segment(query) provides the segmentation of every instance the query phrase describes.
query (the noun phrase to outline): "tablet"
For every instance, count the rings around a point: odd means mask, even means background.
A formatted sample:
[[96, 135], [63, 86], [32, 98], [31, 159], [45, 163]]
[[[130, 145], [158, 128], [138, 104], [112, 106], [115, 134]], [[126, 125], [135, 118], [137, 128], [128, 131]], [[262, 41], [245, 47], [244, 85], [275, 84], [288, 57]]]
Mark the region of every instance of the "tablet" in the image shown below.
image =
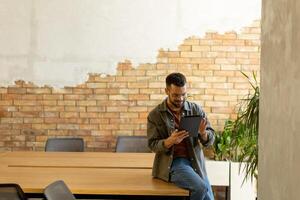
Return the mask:
[[200, 123], [202, 119], [202, 116], [198, 115], [193, 115], [191, 116], [182, 116], [180, 122], [179, 126], [179, 130], [187, 130], [185, 131], [189, 132], [190, 137], [198, 137], [198, 132]]

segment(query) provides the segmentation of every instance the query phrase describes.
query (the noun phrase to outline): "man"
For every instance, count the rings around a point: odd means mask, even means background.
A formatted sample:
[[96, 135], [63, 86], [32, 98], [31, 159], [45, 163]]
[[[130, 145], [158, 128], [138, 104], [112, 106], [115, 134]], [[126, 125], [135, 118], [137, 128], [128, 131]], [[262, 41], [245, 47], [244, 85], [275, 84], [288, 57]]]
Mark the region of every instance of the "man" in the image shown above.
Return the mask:
[[[199, 105], [186, 101], [187, 92], [186, 91], [186, 79], [184, 75], [180, 73], [171, 73], [166, 78], [166, 86], [165, 91], [168, 97], [151, 111], [148, 116], [147, 128], [148, 142], [149, 148], [156, 153], [153, 168], [152, 175], [163, 180], [172, 182], [178, 186], [190, 190], [190, 200], [210, 200], [214, 199], [209, 181], [206, 172], [204, 154], [203, 156], [202, 146], [206, 147], [213, 144], [214, 140], [214, 131], [211, 127], [204, 112]], [[188, 132], [184, 131], [178, 131], [180, 119], [182, 115], [188, 116], [191, 115], [200, 115], [204, 117], [199, 126], [198, 137], [190, 137]], [[200, 147], [199, 141], [202, 145]]]

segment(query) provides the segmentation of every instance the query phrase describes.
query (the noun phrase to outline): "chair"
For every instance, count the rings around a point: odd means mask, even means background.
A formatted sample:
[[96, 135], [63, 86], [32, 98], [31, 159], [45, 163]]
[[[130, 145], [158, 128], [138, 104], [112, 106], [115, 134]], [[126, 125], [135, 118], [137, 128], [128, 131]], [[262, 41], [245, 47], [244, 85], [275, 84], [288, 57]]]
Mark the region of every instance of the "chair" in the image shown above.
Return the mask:
[[76, 200], [74, 196], [70, 190], [67, 186], [64, 181], [60, 180], [59, 180], [57, 181], [56, 181], [47, 186], [44, 190], [44, 196], [45, 196], [47, 200]]
[[150, 153], [151, 151], [148, 147], [148, 140], [147, 136], [119, 136], [117, 137], [116, 148], [116, 152], [131, 152], [146, 153]]
[[0, 200], [27, 200], [27, 199], [22, 189], [18, 184], [8, 183], [6, 184], [0, 184]]
[[46, 151], [67, 152], [83, 152], [84, 150], [84, 142], [82, 138], [49, 138], [46, 143], [45, 150]]

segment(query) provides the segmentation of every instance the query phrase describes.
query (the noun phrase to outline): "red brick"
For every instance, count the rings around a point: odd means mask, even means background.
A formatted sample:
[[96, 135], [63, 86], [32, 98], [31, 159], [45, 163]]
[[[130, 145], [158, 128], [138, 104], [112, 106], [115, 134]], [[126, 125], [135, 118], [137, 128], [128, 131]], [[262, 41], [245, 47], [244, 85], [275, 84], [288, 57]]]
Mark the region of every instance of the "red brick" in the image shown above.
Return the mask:
[[221, 70], [228, 70], [232, 71], [233, 70], [237, 70], [235, 71], [241, 70], [241, 65], [228, 64], [224, 64], [222, 65], [221, 66]]
[[165, 75], [166, 74], [166, 70], [148, 70], [146, 74], [148, 76], [154, 76]]
[[63, 99], [63, 95], [62, 94], [58, 95], [57, 94], [55, 95], [51, 94], [53, 95], [43, 95], [43, 99], [48, 100], [62, 100]]
[[117, 124], [100, 124], [99, 127], [100, 130], [118, 130], [119, 129], [119, 125]]
[[79, 125], [77, 124], [57, 124], [57, 129], [61, 129], [72, 130], [79, 130]]
[[8, 89], [3, 87], [0, 87], [0, 94], [6, 94], [8, 91]]
[[88, 113], [84, 112], [81, 112], [80, 114], [80, 118], [98, 118], [98, 113], [96, 112], [86, 112]]
[[146, 72], [145, 70], [141, 70], [133, 69], [135, 70], [123, 71], [123, 76], [143, 76], [147, 73]]
[[68, 95], [64, 95], [64, 100], [84, 100], [85, 98], [85, 96], [83, 95], [75, 95], [72, 94]]
[[27, 88], [26, 92], [27, 90], [27, 93], [31, 94], [29, 93], [34, 94], [51, 94], [51, 90], [52, 92], [51, 88]]
[[143, 107], [138, 106], [134, 107], [130, 107], [128, 108], [128, 112], [146, 112], [147, 111], [147, 107]]
[[64, 106], [44, 106], [44, 111], [55, 111], [59, 112], [60, 111], [64, 111]]
[[243, 47], [237, 47], [237, 51], [240, 52], [258, 52], [259, 48], [258, 46], [245, 46]]
[[65, 123], [77, 123], [78, 120], [75, 118], [58, 118], [52, 117], [54, 118], [44, 118], [44, 122], [49, 124], [60, 123], [60, 124]]
[[73, 88], [52, 88], [52, 94], [72, 94], [73, 90]]
[[44, 130], [51, 129], [56, 129], [56, 127], [57, 129], [56, 124], [48, 124], [42, 123], [44, 124], [32, 124], [32, 128], [35, 129], [40, 129]]
[[192, 52], [181, 52], [181, 54], [180, 54], [182, 58], [201, 58], [202, 56], [202, 52], [198, 51], [194, 51]]
[[122, 130], [137, 130], [141, 127], [139, 125], [135, 124], [120, 124], [119, 129]]
[[106, 108], [107, 112], [124, 112], [128, 111], [128, 107], [126, 106], [121, 106], [115, 107], [117, 106], [111, 107], [109, 106]]
[[192, 50], [192, 46], [190, 45], [181, 45], [177, 48], [181, 51], [191, 51]]
[[115, 83], [108, 83], [108, 88], [117, 88], [118, 89], [123, 88], [127, 88], [127, 83], [125, 82], [117, 82]]
[[60, 118], [75, 118], [79, 117], [79, 113], [77, 112], [60, 112]]
[[24, 118], [24, 123], [25, 123], [37, 124], [35, 123], [40, 124], [44, 122], [44, 119], [42, 118]]
[[100, 127], [96, 124], [81, 124], [80, 126], [80, 130], [98, 130], [99, 128]]
[[97, 104], [98, 103], [94, 100], [80, 100], [82, 101], [77, 101], [76, 105], [77, 103], [77, 106], [96, 106]]
[[138, 89], [143, 88], [148, 88], [148, 83], [146, 82], [136, 82], [138, 83], [131, 82], [133, 83], [129, 82], [128, 84], [128, 88], [140, 88]]
[[115, 113], [109, 112], [111, 113], [108, 112], [104, 112], [106, 113], [99, 113], [99, 118], [119, 118], [120, 114], [121, 113]]
[[40, 105], [49, 106], [53, 106], [57, 105], [57, 101], [55, 100], [44, 100], [42, 101], [38, 101], [39, 106]]
[[189, 38], [184, 40], [184, 45], [199, 45], [200, 41], [200, 39], [194, 38]]
[[190, 63], [191, 59], [189, 58], [170, 58], [168, 59], [169, 63], [176, 63], [174, 64], [179, 63]]
[[100, 118], [102, 119], [96, 118], [91, 118], [90, 120], [90, 124], [108, 124], [110, 120], [114, 120], [112, 119], [108, 120], [110, 119], [106, 119]]
[[0, 118], [5, 117], [5, 118], [9, 118], [12, 117], [12, 112], [8, 112], [0, 111]]
[[0, 100], [0, 106], [8, 106], [13, 104], [13, 101], [11, 100]]
[[150, 100], [148, 101], [138, 101], [137, 104], [139, 106], [155, 106], [159, 104], [160, 103], [162, 102], [158, 100]]
[[213, 64], [214, 63], [214, 59], [212, 58], [191, 58], [191, 62], [189, 63], [204, 64]]
[[1, 123], [6, 123], [10, 124], [19, 123], [23, 123], [23, 118], [15, 118], [17, 117], [11, 118], [6, 118], [4, 117], [0, 119], [1, 121]]
[[15, 118], [20, 117], [38, 117], [39, 116], [39, 112], [29, 111], [25, 111], [27, 112], [13, 112], [13, 117], [17, 117]]
[[68, 112], [86, 112], [86, 107], [84, 106], [64, 106], [65, 111]]
[[138, 116], [139, 114], [135, 112], [130, 112], [122, 113], [121, 111], [120, 116], [120, 118], [138, 118]]
[[59, 117], [59, 112], [42, 112], [41, 114], [40, 112], [40, 117]]
[[235, 71], [229, 71], [225, 70], [227, 71], [214, 71], [213, 74], [215, 76], [220, 76], [231, 77], [235, 76]]
[[128, 100], [149, 100], [149, 95], [147, 94], [138, 94], [134, 95], [130, 94], [128, 97]]
[[109, 95], [109, 100], [128, 100], [128, 95], [124, 94], [120, 95]]
[[140, 94], [159, 94], [160, 93], [160, 89], [152, 88], [150, 89], [140, 89]]
[[74, 95], [75, 94], [92, 94], [93, 92], [93, 90], [91, 89], [75, 88], [73, 90]]
[[90, 95], [86, 96], [86, 99], [89, 100], [107, 100], [109, 95], [105, 94], [93, 94], [95, 95]]
[[87, 83], [87, 87], [90, 88], [107, 88], [107, 83]]
[[33, 106], [41, 104], [37, 101], [27, 100], [14, 100], [14, 105], [23, 106]]
[[26, 88], [11, 87], [9, 87], [7, 93], [10, 94], [25, 94], [26, 92]]
[[237, 51], [237, 47], [235, 46], [212, 46], [211, 49], [211, 51], [215, 51], [228, 52], [233, 52]]
[[241, 46], [245, 45], [245, 40], [244, 42], [243, 38], [239, 38], [238, 40], [223, 40], [222, 45], [228, 46], [226, 45], [231, 46]]
[[107, 89], [94, 89], [94, 94], [97, 95], [103, 95], [114, 94], [118, 94], [119, 93], [119, 89], [114, 89], [111, 88]]

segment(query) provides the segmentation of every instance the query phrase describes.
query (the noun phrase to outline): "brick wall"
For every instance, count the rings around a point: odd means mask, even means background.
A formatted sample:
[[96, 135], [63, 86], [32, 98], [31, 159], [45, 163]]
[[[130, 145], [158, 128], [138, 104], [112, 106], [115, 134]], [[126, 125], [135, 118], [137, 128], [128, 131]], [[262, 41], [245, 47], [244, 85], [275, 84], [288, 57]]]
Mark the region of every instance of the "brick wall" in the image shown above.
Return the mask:
[[187, 38], [179, 45], [177, 50], [159, 50], [156, 63], [150, 64], [142, 64], [136, 68], [132, 68], [130, 61], [119, 63], [116, 75], [110, 76], [105, 76], [97, 74], [90, 74], [86, 82], [74, 87], [66, 87], [62, 89], [53, 88], [50, 86], [38, 87], [33, 83], [22, 81], [16, 81], [14, 85], [0, 88], [1, 97], [0, 102], [0, 151], [11, 150], [43, 150], [47, 137], [68, 136], [74, 136], [83, 137], [86, 142], [86, 151], [112, 151], [115, 147], [115, 138], [119, 135], [146, 135], [146, 119], [148, 112], [164, 98], [165, 77], [169, 73], [176, 71], [182, 72], [187, 76], [188, 84], [189, 100], [200, 103], [208, 114], [210, 120], [215, 130], [222, 130], [225, 120], [236, 118], [236, 105], [238, 101], [251, 91], [250, 86], [239, 70], [251, 74], [253, 70], [259, 73], [260, 59], [260, 21], [255, 21], [249, 27], [245, 27], [240, 34], [230, 32], [223, 34], [208, 32], [203, 38], [195, 37]]

